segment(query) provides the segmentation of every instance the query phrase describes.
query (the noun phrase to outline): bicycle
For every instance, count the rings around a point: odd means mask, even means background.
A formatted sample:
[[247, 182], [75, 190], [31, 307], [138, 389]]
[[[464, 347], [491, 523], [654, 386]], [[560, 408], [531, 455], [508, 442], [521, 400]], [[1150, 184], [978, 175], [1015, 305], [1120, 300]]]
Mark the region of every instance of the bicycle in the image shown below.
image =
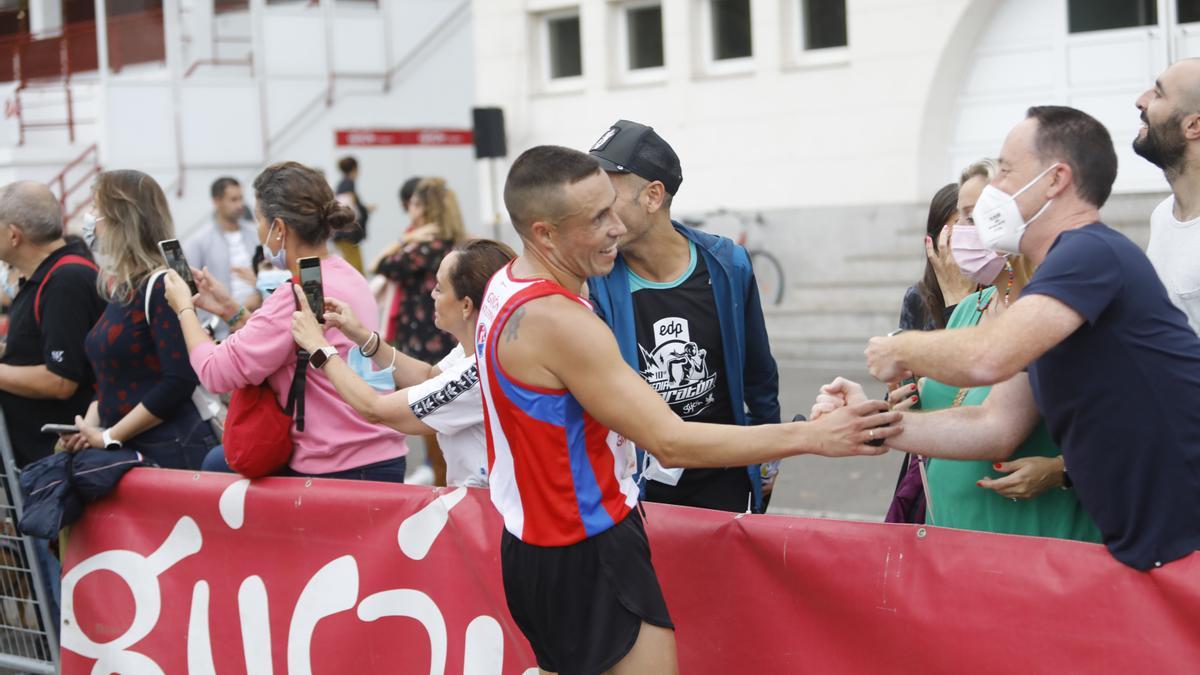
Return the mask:
[[[760, 211], [752, 214], [722, 208], [707, 212], [699, 217], [681, 219], [686, 226], [703, 229], [714, 219], [733, 219], [736, 223], [736, 235], [731, 238], [748, 252], [763, 304], [775, 306], [782, 304], [786, 286], [783, 266], [773, 254], [764, 248], [750, 245], [752, 230], [762, 231], [769, 225]], [[756, 243], [759, 237], [753, 236]]]

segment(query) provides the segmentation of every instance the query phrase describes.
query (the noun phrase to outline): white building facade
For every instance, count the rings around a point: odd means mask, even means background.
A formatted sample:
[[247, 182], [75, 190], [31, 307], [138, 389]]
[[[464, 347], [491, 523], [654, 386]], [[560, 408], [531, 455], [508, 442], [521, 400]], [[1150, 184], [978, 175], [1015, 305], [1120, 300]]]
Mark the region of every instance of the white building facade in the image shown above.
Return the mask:
[[[332, 183], [338, 182], [337, 159], [350, 154], [359, 160], [358, 192], [366, 202], [379, 206], [369, 222], [368, 256], [397, 238], [408, 223], [396, 195], [401, 184], [412, 175], [445, 177], [459, 196], [470, 230], [484, 231], [475, 157], [470, 141], [473, 71], [470, 0], [243, 0], [164, 0], [161, 8], [129, 15], [108, 14], [108, 21], [66, 26], [54, 11], [62, 0], [33, 0], [32, 38], [52, 48], [40, 51], [57, 55], [58, 40], [80, 40], [62, 51], [91, 51], [92, 65], [63, 78], [0, 78], [0, 94], [6, 114], [0, 120], [0, 185], [19, 179], [47, 181], [64, 196], [67, 211], [77, 214], [89, 198], [90, 176], [97, 170], [135, 168], [152, 175], [168, 193], [178, 237], [211, 223], [210, 184], [218, 176], [229, 175], [241, 180], [252, 203], [251, 181], [262, 168], [275, 161], [294, 160], [322, 169]], [[119, 63], [121, 55], [140, 50], [152, 53], [135, 63]], [[96, 0], [96, 16], [105, 16], [105, 0]], [[0, 58], [12, 58], [2, 39]], [[15, 58], [34, 58], [24, 49]]]
[[1031, 105], [1060, 104], [1081, 108], [1104, 122], [1113, 135], [1121, 167], [1107, 218], [1144, 242], [1149, 209], [1167, 188], [1160, 171], [1131, 152], [1130, 144], [1141, 123], [1134, 102], [1172, 60], [1200, 53], [1200, 3], [1184, 0], [620, 0], [474, 0], [475, 101], [506, 109], [510, 155], [544, 142], [586, 149], [617, 118], [651, 124], [674, 146], [683, 161], [684, 181], [674, 205], [678, 215], [703, 214], [720, 208], [761, 215], [767, 226], [751, 231], [750, 248], [768, 248], [781, 260], [787, 278], [783, 306], [772, 311], [772, 335], [788, 357], [822, 360], [860, 359], [864, 337], [894, 328], [903, 289], [920, 277], [926, 204], [934, 192], [973, 160], [997, 154], [1004, 136]]

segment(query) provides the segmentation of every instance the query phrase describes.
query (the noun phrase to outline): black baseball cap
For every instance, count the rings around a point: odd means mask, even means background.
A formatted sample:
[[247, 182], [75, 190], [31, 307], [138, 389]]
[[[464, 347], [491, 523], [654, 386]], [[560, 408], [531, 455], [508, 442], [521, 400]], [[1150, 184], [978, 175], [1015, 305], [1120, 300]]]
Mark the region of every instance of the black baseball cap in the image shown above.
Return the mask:
[[601, 168], [608, 172], [632, 173], [645, 179], [663, 183], [668, 194], [675, 195], [682, 181], [682, 171], [678, 157], [670, 145], [655, 132], [651, 127], [627, 120], [619, 120], [606, 131], [590, 149], [590, 154], [600, 162]]

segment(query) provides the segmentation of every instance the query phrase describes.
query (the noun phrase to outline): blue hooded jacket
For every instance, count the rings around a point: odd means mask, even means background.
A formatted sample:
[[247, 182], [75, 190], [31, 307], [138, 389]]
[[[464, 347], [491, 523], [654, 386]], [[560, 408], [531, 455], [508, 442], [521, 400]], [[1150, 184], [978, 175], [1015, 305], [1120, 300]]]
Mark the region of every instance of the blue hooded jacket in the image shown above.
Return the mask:
[[[696, 245], [709, 270], [725, 357], [725, 371], [735, 422], [740, 425], [777, 424], [780, 420], [777, 365], [771, 353], [757, 285], [748, 252], [729, 239], [694, 229], [672, 221], [676, 230]], [[598, 316], [606, 322], [615, 335], [623, 358], [634, 370], [639, 370], [635, 319], [627, 266], [622, 256], [618, 255], [613, 270], [605, 277], [593, 277], [588, 280], [590, 299]], [[760, 465], [748, 466], [754, 498], [754, 512], [762, 512], [762, 484]], [[642, 466], [643, 452], [638, 450], [638, 467]]]

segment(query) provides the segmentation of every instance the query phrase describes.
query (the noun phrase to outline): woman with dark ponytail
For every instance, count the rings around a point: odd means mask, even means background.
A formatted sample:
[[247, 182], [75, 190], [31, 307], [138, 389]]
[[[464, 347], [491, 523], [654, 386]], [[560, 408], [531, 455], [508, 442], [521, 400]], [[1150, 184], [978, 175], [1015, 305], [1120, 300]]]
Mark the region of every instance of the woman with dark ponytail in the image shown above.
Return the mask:
[[[313, 169], [294, 162], [283, 162], [266, 168], [254, 181], [258, 234], [266, 260], [298, 277], [298, 260], [309, 257], [319, 258], [324, 296], [342, 298], [372, 330], [377, 330], [378, 308], [365, 278], [342, 258], [328, 254], [331, 234], [352, 227], [357, 220], [353, 209], [338, 202], [323, 177]], [[298, 301], [290, 284], [277, 288], [248, 319], [242, 319], [240, 310], [226, 320], [241, 327], [221, 344], [214, 344], [195, 317], [194, 300], [186, 284], [173, 272], [167, 277], [167, 297], [180, 319], [192, 365], [201, 382], [211, 391], [221, 393], [266, 382], [283, 408], [296, 370], [297, 350], [290, 329]], [[304, 390], [304, 429], [292, 428], [293, 452], [287, 474], [404, 482], [407, 449], [404, 434], [366, 421], [344, 402], [316, 362], [307, 368]], [[338, 331], [330, 331], [326, 360], [350, 358], [350, 351], [361, 349]], [[205, 462], [205, 469], [223, 469], [223, 457], [214, 451]]]

